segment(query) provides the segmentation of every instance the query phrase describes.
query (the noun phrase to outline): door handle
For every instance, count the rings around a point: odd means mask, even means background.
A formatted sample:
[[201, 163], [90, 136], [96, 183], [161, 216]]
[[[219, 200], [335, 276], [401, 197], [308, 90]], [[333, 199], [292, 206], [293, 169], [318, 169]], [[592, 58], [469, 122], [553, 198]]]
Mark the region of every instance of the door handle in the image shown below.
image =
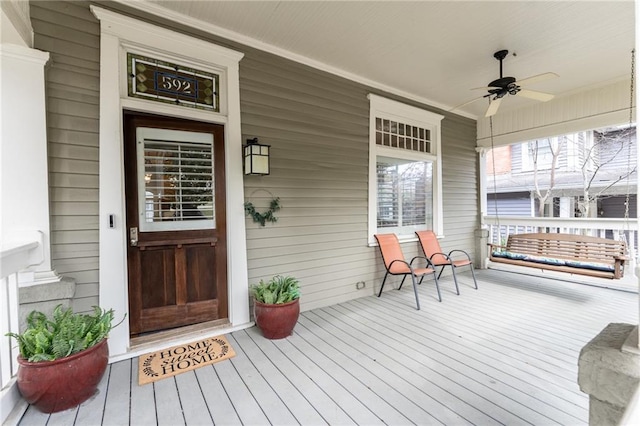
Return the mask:
[[136, 227], [131, 227], [129, 230], [130, 245], [135, 247], [136, 246], [138, 245], [138, 228]]

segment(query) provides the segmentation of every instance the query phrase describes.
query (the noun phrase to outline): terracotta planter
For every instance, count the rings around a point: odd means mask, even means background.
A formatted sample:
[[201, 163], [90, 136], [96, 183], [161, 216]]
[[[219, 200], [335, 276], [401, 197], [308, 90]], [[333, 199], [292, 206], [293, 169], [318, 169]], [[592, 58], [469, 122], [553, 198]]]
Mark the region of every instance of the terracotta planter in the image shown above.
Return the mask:
[[282, 304], [265, 304], [254, 300], [254, 315], [257, 326], [261, 329], [264, 337], [270, 339], [281, 339], [291, 335], [299, 316], [300, 309], [299, 304], [299, 298], [290, 302]]
[[107, 366], [109, 355], [107, 340], [104, 340], [88, 349], [55, 361], [29, 362], [18, 356], [19, 367], [17, 379], [18, 388], [26, 401], [45, 413], [51, 413], [65, 410], [77, 406], [94, 395]]

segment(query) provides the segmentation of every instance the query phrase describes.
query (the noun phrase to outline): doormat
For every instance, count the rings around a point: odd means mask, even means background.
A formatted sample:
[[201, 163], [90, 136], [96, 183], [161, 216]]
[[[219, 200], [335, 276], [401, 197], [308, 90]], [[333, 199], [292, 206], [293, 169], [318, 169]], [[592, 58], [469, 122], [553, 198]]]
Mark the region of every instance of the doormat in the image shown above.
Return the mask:
[[218, 336], [194, 342], [176, 346], [159, 351], [143, 355], [139, 357], [139, 385], [143, 385], [149, 383], [169, 377], [204, 366], [212, 364], [235, 356], [235, 352], [224, 336]]

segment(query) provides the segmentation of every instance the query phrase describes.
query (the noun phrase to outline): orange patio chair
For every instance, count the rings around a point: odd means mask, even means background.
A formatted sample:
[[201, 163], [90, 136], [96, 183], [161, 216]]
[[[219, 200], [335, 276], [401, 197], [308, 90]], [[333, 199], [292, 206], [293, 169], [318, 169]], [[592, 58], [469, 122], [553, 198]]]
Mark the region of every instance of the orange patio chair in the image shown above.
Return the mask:
[[[427, 258], [420, 256], [414, 257], [410, 262], [406, 262], [398, 239], [395, 234], [376, 234], [374, 236], [378, 243], [385, 267], [386, 271], [378, 296], [380, 298], [388, 275], [404, 275], [398, 290], [400, 290], [408, 274], [411, 277], [416, 300], [417, 310], [420, 310], [420, 306], [416, 283], [417, 278], [420, 277], [420, 281], [417, 284], [421, 284], [425, 275], [433, 274], [436, 286], [439, 301], [442, 301], [436, 273], [430, 262]], [[423, 259], [426, 263], [426, 267], [414, 267], [413, 262], [419, 259]]]
[[[459, 291], [456, 274], [456, 269], [459, 267], [469, 266], [474, 281], [475, 289], [478, 289], [472, 261], [468, 253], [462, 250], [452, 250], [447, 254], [443, 253], [435, 233], [432, 231], [417, 231], [416, 233], [423, 251], [426, 256], [434, 267], [442, 266], [437, 278], [439, 278], [446, 266], [451, 266], [452, 271], [457, 293], [459, 295]], [[452, 258], [452, 254], [456, 254], [457, 259]]]

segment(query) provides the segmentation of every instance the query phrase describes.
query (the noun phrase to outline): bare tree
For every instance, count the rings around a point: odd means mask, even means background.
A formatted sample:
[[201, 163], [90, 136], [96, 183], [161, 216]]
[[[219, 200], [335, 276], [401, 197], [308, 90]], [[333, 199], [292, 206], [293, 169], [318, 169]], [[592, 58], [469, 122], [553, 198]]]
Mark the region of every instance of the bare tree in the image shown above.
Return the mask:
[[540, 154], [540, 140], [531, 141], [532, 147], [533, 175], [534, 177], [534, 195], [538, 202], [538, 216], [543, 218], [545, 205], [552, 196], [555, 185], [555, 177], [557, 166], [558, 158], [565, 143], [565, 137], [560, 137], [555, 144], [552, 140], [547, 140], [551, 155], [551, 163], [549, 171], [549, 186], [545, 189], [541, 189], [539, 176], [541, 164], [539, 160]]
[[[606, 194], [608, 190], [618, 183], [627, 179], [636, 172], [637, 164], [632, 148], [636, 135], [635, 127], [628, 127], [624, 129], [606, 130], [601, 132], [593, 131], [593, 142], [590, 147], [585, 147], [585, 156], [581, 166], [583, 182], [583, 190], [582, 195], [578, 201], [578, 207], [583, 217], [590, 217], [590, 210], [592, 205]], [[596, 183], [604, 183], [604, 186], [596, 187]], [[617, 163], [620, 167], [614, 167]]]

